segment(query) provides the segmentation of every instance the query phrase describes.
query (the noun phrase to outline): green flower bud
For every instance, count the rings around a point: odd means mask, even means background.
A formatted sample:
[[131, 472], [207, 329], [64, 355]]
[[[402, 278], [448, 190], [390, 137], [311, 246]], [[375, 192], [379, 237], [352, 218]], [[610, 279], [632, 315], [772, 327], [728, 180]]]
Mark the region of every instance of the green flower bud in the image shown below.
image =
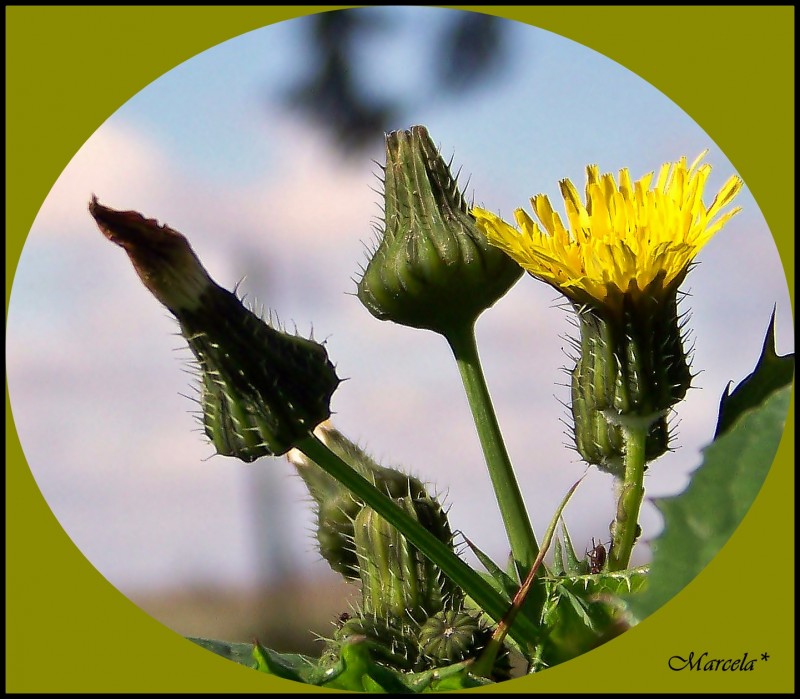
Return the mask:
[[[348, 579], [359, 579], [359, 565], [354, 544], [354, 521], [365, 504], [300, 451], [294, 448], [286, 455], [306, 484], [317, 507], [317, 537], [320, 553], [334, 570]], [[421, 481], [396, 469], [384, 467], [378, 464], [358, 446], [345, 437], [328, 422], [324, 422], [315, 429], [315, 434], [325, 445], [373, 484], [392, 498], [410, 497], [414, 499], [425, 499], [427, 494]]]
[[[491, 630], [482, 623], [479, 617], [471, 613], [454, 609], [446, 609], [429, 618], [421, 625], [418, 637], [421, 655], [431, 667], [441, 667], [477, 657], [491, 638]], [[510, 659], [508, 649], [504, 646], [498, 654], [491, 677], [497, 682], [510, 677]]]
[[205, 430], [220, 454], [235, 457], [248, 462], [265, 455], [281, 455], [312, 431], [317, 424], [330, 416], [330, 400], [339, 380], [323, 346], [311, 340], [276, 331], [244, 307], [233, 294], [218, 288], [197, 311], [182, 314], [178, 317], [182, 333], [199, 362], [204, 378], [202, 397]]
[[116, 211], [100, 205], [95, 198], [88, 209], [107, 238], [125, 249], [143, 283], [177, 318], [182, 333], [199, 364], [202, 376], [200, 391], [205, 431], [219, 453], [249, 462], [263, 455], [282, 455], [330, 416], [330, 400], [339, 380], [323, 346], [311, 340], [286, 334], [272, 328], [245, 307], [235, 295], [220, 287], [211, 279], [183, 235], [134, 211]]
[[386, 138], [386, 164], [384, 176], [384, 228], [381, 239], [358, 284], [358, 297], [371, 313], [379, 319], [446, 334], [449, 330], [473, 323], [481, 313], [502, 297], [521, 276], [522, 269], [498, 249], [491, 246], [479, 230], [449, 169], [423, 126], [414, 126], [408, 131], [391, 132]]
[[646, 461], [653, 460], [667, 451], [669, 439], [667, 416], [670, 409], [683, 398], [690, 385], [691, 375], [683, 346], [676, 293], [659, 295], [621, 295], [618, 312], [597, 308], [577, 307], [580, 331], [580, 353], [572, 374], [572, 409], [577, 449], [586, 461], [619, 478], [623, 477], [624, 427], [637, 421], [648, 428], [645, 450]]
[[[459, 591], [432, 562], [407, 541], [398, 530], [369, 507], [364, 507], [356, 517], [354, 538], [362, 586], [364, 612], [379, 617], [422, 620], [461, 598]], [[396, 500], [397, 504], [446, 544], [452, 546], [452, 535], [445, 513], [433, 499], [426, 497], [417, 499], [407, 496]]]
[[488, 639], [478, 619], [469, 613], [452, 610], [445, 610], [427, 619], [420, 628], [419, 639], [421, 652], [438, 666], [452, 664], [464, 660], [482, 648]]

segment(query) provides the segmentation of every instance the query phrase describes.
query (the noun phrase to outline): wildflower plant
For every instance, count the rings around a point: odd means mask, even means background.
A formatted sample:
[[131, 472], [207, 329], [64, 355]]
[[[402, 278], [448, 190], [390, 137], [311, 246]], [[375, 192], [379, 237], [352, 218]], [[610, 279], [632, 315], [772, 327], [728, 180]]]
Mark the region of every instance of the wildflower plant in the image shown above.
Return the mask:
[[[734, 175], [707, 205], [704, 192], [711, 166], [682, 158], [634, 182], [626, 169], [616, 178], [589, 165], [584, 199], [568, 179], [561, 182], [567, 226], [543, 194], [530, 200], [538, 222], [518, 208], [513, 226], [486, 209], [469, 207], [454, 176], [423, 126], [386, 135], [383, 216], [371, 254], [357, 284], [357, 297], [375, 318], [439, 333], [452, 351], [466, 392], [509, 543], [510, 564], [499, 566], [462, 534], [454, 532], [433, 487], [397, 468], [380, 465], [331, 423], [331, 403], [341, 382], [323, 344], [270, 326], [212, 280], [182, 234], [134, 211], [115, 211], [93, 198], [88, 209], [104, 235], [127, 252], [141, 281], [174, 316], [197, 361], [201, 426], [217, 452], [249, 463], [263, 456], [286, 456], [307, 487], [316, 508], [316, 537], [321, 555], [336, 573], [360, 586], [360, 603], [339, 618], [317, 657], [278, 653], [261, 645], [192, 638], [210, 650], [277, 677], [334, 689], [407, 693], [475, 687], [542, 670], [579, 655], [622, 633], [671, 597], [698, 572], [732, 533], [762, 483], [783, 428], [793, 373], [793, 357], [776, 355], [772, 322], [756, 370], [722, 400], [718, 428], [686, 492], [658, 503], [665, 516], [665, 532], [655, 543], [652, 566], [630, 567], [633, 549], [645, 535], [639, 524], [647, 468], [671, 447], [669, 417], [686, 394], [693, 377], [685, 342], [685, 311], [679, 290], [699, 251], [739, 210], [731, 206], [743, 183]], [[573, 486], [552, 513], [548, 530], [536, 537], [526, 505], [491, 402], [474, 335], [475, 322], [510, 290], [525, 272], [557, 289], [570, 303], [578, 319], [570, 404], [576, 449], [584, 461], [614, 476], [617, 500], [608, 545], [574, 546], [564, 519]], [[476, 571], [459, 556], [467, 545], [484, 568]], [[720, 489], [716, 484], [736, 477], [736, 488]]]

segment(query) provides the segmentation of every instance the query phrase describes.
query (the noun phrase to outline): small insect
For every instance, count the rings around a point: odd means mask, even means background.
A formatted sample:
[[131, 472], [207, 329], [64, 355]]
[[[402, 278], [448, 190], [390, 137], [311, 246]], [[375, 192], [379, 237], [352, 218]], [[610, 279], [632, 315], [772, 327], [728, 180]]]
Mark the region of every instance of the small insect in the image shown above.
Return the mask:
[[337, 626], [341, 628], [344, 624], [346, 622], [351, 619], [351, 615], [347, 612], [343, 612], [338, 616], [337, 621]]
[[589, 574], [597, 574], [602, 571], [607, 559], [607, 550], [605, 546], [602, 542], [595, 543], [594, 537], [592, 540], [592, 549], [587, 551], [589, 566]]

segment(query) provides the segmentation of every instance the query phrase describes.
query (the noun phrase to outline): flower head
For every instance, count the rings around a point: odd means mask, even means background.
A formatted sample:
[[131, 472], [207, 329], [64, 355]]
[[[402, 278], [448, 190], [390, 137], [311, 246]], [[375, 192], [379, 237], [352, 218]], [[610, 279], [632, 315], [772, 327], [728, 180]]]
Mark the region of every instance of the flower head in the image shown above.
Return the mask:
[[611, 174], [600, 175], [597, 165], [588, 165], [585, 205], [569, 179], [561, 180], [560, 187], [565, 203], [568, 228], [553, 209], [547, 196], [540, 194], [530, 199], [538, 224], [521, 208], [514, 212], [519, 231], [490, 212], [476, 207], [472, 212], [490, 243], [502, 249], [532, 275], [550, 284], [579, 304], [617, 306], [622, 296], [643, 293], [657, 296], [678, 288], [698, 251], [741, 209], [737, 208], [722, 213], [742, 188], [742, 179], [732, 175], [708, 207], [703, 202], [703, 190], [712, 167], [700, 163], [705, 152], [688, 168], [685, 157], [662, 166], [654, 182], [654, 172], [633, 183], [627, 169], [621, 169], [618, 183]]
[[520, 208], [514, 212], [520, 231], [488, 211], [475, 208], [472, 212], [490, 243], [503, 250], [531, 275], [552, 285], [570, 299], [578, 314], [580, 338], [572, 380], [571, 408], [574, 421], [576, 447], [585, 460], [622, 479], [626, 429], [634, 423], [648, 428], [644, 454], [649, 461], [666, 452], [669, 440], [667, 414], [685, 395], [692, 379], [677, 307], [677, 291], [698, 252], [740, 209], [725, 210], [743, 186], [740, 178], [731, 176], [708, 207], [702, 198], [711, 167], [700, 163], [705, 152], [688, 168], [685, 157], [633, 182], [627, 169], [620, 170], [618, 181], [610, 174], [600, 174], [597, 166], [588, 166], [585, 204], [569, 179], [561, 182], [568, 227], [554, 211], [547, 196], [541, 194], [530, 199], [539, 224]]

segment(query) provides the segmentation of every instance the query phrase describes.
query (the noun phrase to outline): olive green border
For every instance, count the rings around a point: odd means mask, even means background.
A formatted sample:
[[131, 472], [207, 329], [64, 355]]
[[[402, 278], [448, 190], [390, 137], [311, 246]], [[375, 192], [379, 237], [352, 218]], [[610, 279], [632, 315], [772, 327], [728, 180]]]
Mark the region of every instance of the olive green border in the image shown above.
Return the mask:
[[[469, 7], [527, 22], [574, 39], [624, 64], [667, 94], [706, 129], [746, 181], [776, 237], [793, 294], [794, 168], [794, 7], [578, 7]], [[159, 75], [206, 48], [263, 25], [333, 7], [18, 7], [6, 7], [7, 95], [7, 224], [6, 300], [24, 239], [44, 198], [72, 155], [116, 108]], [[41, 497], [22, 454], [7, 405], [7, 692], [300, 692], [306, 687], [263, 676], [197, 648], [140, 611], [99, 575], [66, 536]], [[794, 689], [793, 559], [793, 429], [788, 428], [762, 493], [730, 543], [694, 583], [645, 623], [602, 648], [542, 674], [503, 685], [504, 691], [535, 692], [788, 692]], [[727, 657], [768, 652], [772, 658], [752, 672], [671, 672], [665, 664], [669, 656], [692, 650]], [[534, 95], [520, 95], [515, 109], [536, 109]]]

